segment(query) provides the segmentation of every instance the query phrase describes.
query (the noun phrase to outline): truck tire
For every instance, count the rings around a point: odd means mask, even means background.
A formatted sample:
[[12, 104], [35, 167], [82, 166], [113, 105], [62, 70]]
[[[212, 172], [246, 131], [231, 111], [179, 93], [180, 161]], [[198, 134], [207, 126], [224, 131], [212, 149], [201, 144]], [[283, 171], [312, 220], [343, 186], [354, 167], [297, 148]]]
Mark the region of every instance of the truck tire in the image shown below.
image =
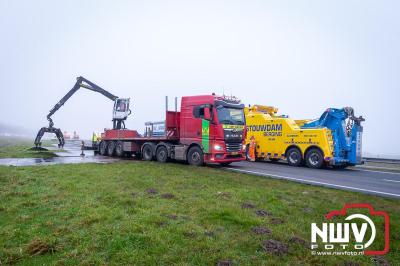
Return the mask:
[[109, 156], [114, 156], [115, 154], [115, 148], [116, 144], [115, 141], [110, 141], [107, 146], [107, 152]]
[[201, 148], [197, 146], [194, 146], [189, 149], [187, 159], [188, 157], [188, 163], [191, 165], [198, 166], [202, 166], [204, 163], [204, 156], [203, 152]]
[[306, 163], [309, 168], [315, 168], [317, 169], [322, 167], [324, 162], [324, 158], [322, 153], [319, 149], [315, 148], [313, 148], [306, 152]]
[[125, 154], [123, 148], [123, 142], [121, 141], [117, 141], [116, 144], [115, 148], [115, 152], [116, 156], [121, 157], [123, 157]]
[[148, 161], [152, 161], [153, 159], [153, 150], [151, 146], [152, 145], [145, 145], [142, 150], [142, 156], [143, 160]]
[[105, 141], [101, 141], [99, 145], [99, 151], [100, 155], [105, 156], [107, 155], [107, 142]]
[[167, 162], [168, 160], [168, 152], [166, 147], [162, 145], [158, 147], [156, 151], [156, 158], [158, 162], [163, 163]]
[[292, 147], [294, 148], [290, 148], [286, 153], [286, 156], [288, 164], [291, 166], [300, 166], [302, 162], [302, 158], [300, 150], [298, 148]]

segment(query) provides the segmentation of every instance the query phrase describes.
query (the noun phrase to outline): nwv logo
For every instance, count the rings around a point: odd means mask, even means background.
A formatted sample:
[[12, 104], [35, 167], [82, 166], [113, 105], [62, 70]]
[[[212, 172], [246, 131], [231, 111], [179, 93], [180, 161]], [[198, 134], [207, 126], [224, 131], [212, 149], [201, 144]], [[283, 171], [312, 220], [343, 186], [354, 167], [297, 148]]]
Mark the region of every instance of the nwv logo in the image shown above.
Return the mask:
[[318, 227], [316, 223], [311, 223], [311, 239], [312, 243], [317, 242], [317, 236], [319, 236], [323, 243], [349, 243], [350, 239], [350, 227], [356, 243], [364, 243], [365, 234], [368, 226], [371, 230], [371, 236], [369, 240], [363, 245], [362, 244], [354, 245], [360, 248], [366, 248], [370, 246], [373, 242], [375, 238], [376, 234], [376, 229], [374, 224], [370, 218], [364, 215], [360, 214], [354, 214], [349, 216], [344, 220], [351, 220], [355, 218], [365, 219], [366, 223], [362, 223], [360, 229], [356, 223], [322, 223], [322, 229]]
[[[330, 250], [340, 247], [343, 250], [351, 249], [360, 250], [364, 250], [366, 255], [379, 255], [386, 254], [389, 250], [389, 217], [387, 213], [374, 211], [371, 205], [367, 204], [346, 204], [342, 210], [330, 212], [326, 217], [329, 221], [334, 216], [347, 216], [347, 209], [352, 208], [367, 208], [370, 212], [370, 216], [383, 216], [385, 223], [385, 230], [384, 234], [385, 240], [385, 246], [383, 250], [365, 250], [374, 243], [377, 234], [375, 225], [371, 218], [363, 214], [353, 214], [346, 217], [344, 223], [335, 222], [322, 223], [320, 227], [317, 223], [311, 223], [311, 250], [317, 249]], [[321, 246], [317, 244], [318, 239], [324, 244]], [[361, 223], [351, 222], [352, 221], [362, 221]], [[367, 231], [369, 233], [367, 238]]]

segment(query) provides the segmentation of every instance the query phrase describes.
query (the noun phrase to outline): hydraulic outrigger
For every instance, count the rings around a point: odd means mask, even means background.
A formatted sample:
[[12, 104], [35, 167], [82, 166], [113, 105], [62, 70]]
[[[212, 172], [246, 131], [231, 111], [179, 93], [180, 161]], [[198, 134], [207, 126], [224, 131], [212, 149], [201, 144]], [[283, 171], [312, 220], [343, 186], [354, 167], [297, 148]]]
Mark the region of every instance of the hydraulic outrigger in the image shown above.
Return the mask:
[[131, 114], [131, 110], [129, 108], [129, 98], [120, 98], [114, 95], [107, 91], [90, 81], [80, 76], [71, 90], [50, 110], [47, 116], [47, 120], [49, 121], [49, 127], [42, 127], [37, 134], [35, 141], [35, 148], [40, 150], [41, 144], [41, 139], [45, 133], [55, 133], [59, 141], [58, 147], [61, 148], [64, 146], [65, 142], [64, 137], [60, 128], [55, 128], [54, 123], [51, 116], [61, 108], [75, 92], [82, 88], [97, 92], [103, 95], [114, 102], [113, 117], [113, 129], [118, 129], [125, 128], [125, 124], [124, 121], [126, 120], [127, 116]]

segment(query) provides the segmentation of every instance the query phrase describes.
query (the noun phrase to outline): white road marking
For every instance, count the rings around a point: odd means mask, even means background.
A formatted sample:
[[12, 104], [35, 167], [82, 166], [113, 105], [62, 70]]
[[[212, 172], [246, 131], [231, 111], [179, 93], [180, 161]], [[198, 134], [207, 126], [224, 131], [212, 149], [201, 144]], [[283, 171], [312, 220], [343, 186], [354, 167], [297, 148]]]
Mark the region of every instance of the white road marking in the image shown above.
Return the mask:
[[368, 192], [385, 195], [400, 197], [400, 194], [395, 194], [391, 193], [372, 190], [347, 186], [340, 185], [323, 182], [316, 181], [304, 179], [290, 177], [272, 174], [264, 173], [257, 172], [253, 171], [238, 169], [229, 167], [225, 167], [225, 169], [233, 170], [235, 171], [253, 174], [264, 176], [276, 177], [276, 178], [293, 180], [308, 183], [323, 185], [333, 187], [350, 189], [360, 191]]
[[395, 173], [396, 172], [379, 171], [372, 170], [362, 169], [355, 167], [357, 168], [353, 168], [356, 170], [361, 171], [371, 172], [382, 173], [387, 174], [400, 175], [400, 173], [399, 172]]
[[384, 181], [393, 182], [399, 182], [400, 184], [400, 180], [393, 180], [387, 179], [383, 179]]

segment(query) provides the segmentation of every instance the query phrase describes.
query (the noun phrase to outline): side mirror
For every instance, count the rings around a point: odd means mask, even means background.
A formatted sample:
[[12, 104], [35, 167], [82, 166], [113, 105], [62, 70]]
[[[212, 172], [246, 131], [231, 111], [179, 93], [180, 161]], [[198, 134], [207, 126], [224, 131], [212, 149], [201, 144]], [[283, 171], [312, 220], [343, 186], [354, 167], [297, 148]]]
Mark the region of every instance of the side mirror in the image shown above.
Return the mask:
[[204, 110], [204, 119], [207, 120], [211, 120], [210, 108], [209, 107], [205, 107]]

